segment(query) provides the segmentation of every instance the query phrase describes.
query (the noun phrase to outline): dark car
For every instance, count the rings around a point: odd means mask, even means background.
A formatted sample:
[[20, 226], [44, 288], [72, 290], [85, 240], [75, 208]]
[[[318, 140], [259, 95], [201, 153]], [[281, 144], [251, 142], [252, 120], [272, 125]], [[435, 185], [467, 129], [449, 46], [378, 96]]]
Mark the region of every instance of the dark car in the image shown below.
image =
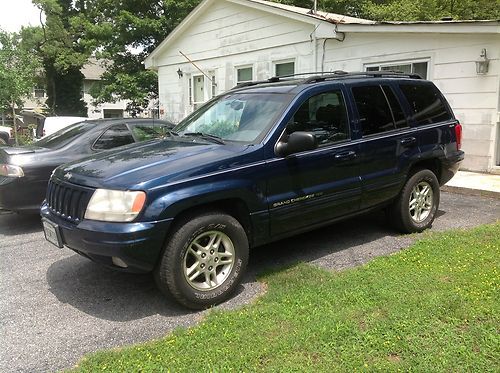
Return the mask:
[[17, 212], [38, 213], [41, 204], [45, 197], [49, 178], [53, 170], [61, 164], [80, 159], [91, 154], [121, 146], [165, 136], [174, 124], [164, 121], [149, 119], [107, 119], [105, 120], [89, 120], [71, 125], [36, 142], [32, 145], [19, 147], [0, 147], [0, 209], [9, 210]]
[[65, 246], [94, 261], [124, 271], [153, 272], [160, 289], [190, 308], [204, 308], [225, 300], [239, 284], [247, 263], [249, 248], [297, 234], [375, 209], [385, 208], [393, 224], [403, 232], [419, 232], [431, 226], [439, 205], [440, 187], [455, 174], [464, 156], [461, 146], [461, 127], [443, 96], [434, 84], [417, 76], [382, 72], [336, 73], [306, 78], [274, 78], [266, 82], [256, 82], [232, 90], [208, 102], [174, 128], [175, 133], [163, 140], [149, 142], [133, 148], [95, 156], [57, 168], [50, 181], [47, 196], [41, 210], [46, 238], [57, 246]]

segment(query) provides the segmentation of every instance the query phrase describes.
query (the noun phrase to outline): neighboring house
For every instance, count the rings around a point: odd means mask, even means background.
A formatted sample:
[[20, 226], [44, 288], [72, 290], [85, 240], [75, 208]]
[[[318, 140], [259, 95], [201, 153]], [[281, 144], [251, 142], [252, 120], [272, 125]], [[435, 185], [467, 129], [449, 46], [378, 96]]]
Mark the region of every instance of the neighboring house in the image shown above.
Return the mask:
[[[105, 70], [104, 66], [99, 61], [92, 57], [84, 66], [81, 71], [84, 76], [82, 95], [88, 109], [87, 114], [88, 118], [110, 118], [127, 117], [126, 107], [127, 102], [123, 100], [118, 101], [114, 103], [105, 103], [97, 105], [92, 105], [92, 98], [90, 94], [90, 88], [100, 80]], [[23, 109], [26, 111], [30, 111], [40, 107], [44, 106], [47, 96], [43, 82], [40, 81], [39, 85], [34, 88], [33, 96], [25, 100]]]
[[[386, 22], [382, 23], [319, 11], [314, 14], [307, 9], [258, 0], [204, 0], [186, 18], [145, 60], [146, 67], [158, 71], [160, 117], [174, 121], [178, 121], [208, 99], [246, 81], [266, 79], [272, 76], [303, 72], [344, 70], [349, 71], [368, 71], [389, 69], [418, 73], [434, 82], [446, 96], [464, 128], [463, 149], [467, 152], [463, 168], [478, 171], [500, 170], [499, 80], [500, 70], [500, 21]], [[476, 61], [484, 60], [480, 56], [484, 49], [489, 60], [488, 73], [477, 74]], [[179, 52], [193, 61], [206, 75], [202, 73]]]
[[82, 94], [88, 108], [88, 118], [113, 118], [126, 117], [128, 116], [126, 111], [127, 101], [121, 100], [114, 103], [105, 103], [97, 105], [98, 106], [92, 104], [92, 97], [90, 94], [90, 90], [93, 85], [99, 82], [103, 73], [105, 72], [105, 67], [99, 61], [92, 57], [83, 67], [81, 71], [84, 75], [83, 90]]

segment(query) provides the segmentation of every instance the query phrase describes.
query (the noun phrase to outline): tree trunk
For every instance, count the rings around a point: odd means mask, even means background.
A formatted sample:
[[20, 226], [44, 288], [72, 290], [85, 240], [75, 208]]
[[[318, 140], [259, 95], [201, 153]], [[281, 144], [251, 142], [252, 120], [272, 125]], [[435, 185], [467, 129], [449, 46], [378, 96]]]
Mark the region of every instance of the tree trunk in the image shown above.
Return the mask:
[[17, 127], [16, 120], [15, 107], [15, 103], [16, 102], [12, 101], [12, 105], [13, 123], [13, 128], [15, 141], [15, 145], [18, 146], [18, 140]]

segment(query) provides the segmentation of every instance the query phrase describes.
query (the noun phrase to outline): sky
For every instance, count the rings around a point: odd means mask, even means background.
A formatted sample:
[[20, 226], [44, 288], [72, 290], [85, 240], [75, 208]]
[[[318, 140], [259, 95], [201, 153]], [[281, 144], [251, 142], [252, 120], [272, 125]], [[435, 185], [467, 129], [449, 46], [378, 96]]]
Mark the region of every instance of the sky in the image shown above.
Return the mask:
[[39, 9], [34, 6], [30, 0], [0, 0], [0, 28], [9, 32], [16, 32], [20, 30], [22, 26], [29, 26], [27, 25], [37, 26], [40, 24], [39, 19]]

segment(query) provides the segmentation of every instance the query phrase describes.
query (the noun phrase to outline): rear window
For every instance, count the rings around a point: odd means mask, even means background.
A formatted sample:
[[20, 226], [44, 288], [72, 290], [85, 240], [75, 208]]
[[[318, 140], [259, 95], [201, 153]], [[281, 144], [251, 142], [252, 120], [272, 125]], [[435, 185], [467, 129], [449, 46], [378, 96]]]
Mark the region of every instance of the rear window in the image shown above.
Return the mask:
[[97, 150], [102, 150], [109, 149], [134, 143], [134, 139], [132, 135], [125, 124], [118, 124], [120, 125], [115, 125], [106, 130], [93, 145], [93, 148]]
[[412, 116], [411, 117], [416, 123], [418, 125], [432, 124], [450, 120], [452, 119], [452, 115], [448, 110], [445, 104], [442, 96], [438, 90], [434, 85], [410, 84], [400, 84], [400, 88], [407, 100], [410, 106]]
[[60, 130], [46, 137], [35, 142], [36, 146], [52, 149], [60, 148], [64, 146], [82, 134], [90, 130], [96, 126], [96, 123], [88, 121], [84, 121], [71, 125]]
[[169, 128], [172, 127], [165, 124], [157, 124], [152, 122], [148, 124], [128, 124], [134, 136], [138, 142], [154, 139], [164, 138], [169, 135]]

